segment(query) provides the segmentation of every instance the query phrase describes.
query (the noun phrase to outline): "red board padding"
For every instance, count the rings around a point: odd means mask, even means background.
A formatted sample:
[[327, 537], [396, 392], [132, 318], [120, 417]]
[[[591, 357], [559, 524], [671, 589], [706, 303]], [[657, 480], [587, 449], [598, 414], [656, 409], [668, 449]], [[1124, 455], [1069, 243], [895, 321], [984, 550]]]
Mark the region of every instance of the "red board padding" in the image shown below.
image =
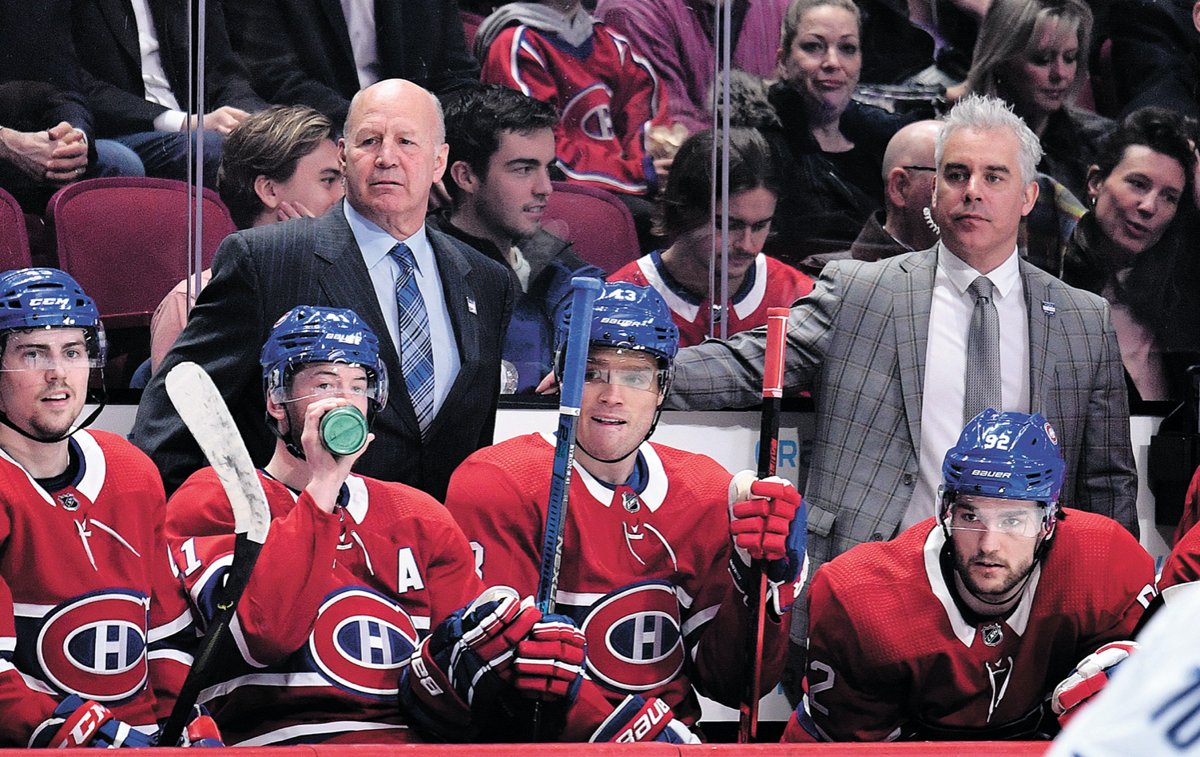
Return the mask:
[[[799, 745], [759, 744], [750, 745], [720, 744], [697, 746], [678, 746], [658, 743], [623, 746], [601, 744], [553, 745], [553, 755], [588, 757], [775, 757], [812, 755], [822, 757], [1039, 757], [1048, 751], [1050, 742], [923, 742], [896, 744], [821, 744]], [[395, 754], [404, 757], [456, 757], [468, 749], [472, 757], [535, 757], [537, 750], [546, 750], [550, 745], [489, 745], [410, 745], [382, 747], [367, 745], [325, 746], [317, 745], [261, 748], [239, 747], [232, 753], [213, 752], [214, 755], [229, 754], [233, 757], [373, 757], [377, 755]], [[136, 750], [137, 757], [200, 757], [209, 752], [165, 748]], [[67, 749], [55, 753], [80, 757], [95, 757], [95, 750]], [[29, 751], [0, 749], [0, 757], [29, 757]]]

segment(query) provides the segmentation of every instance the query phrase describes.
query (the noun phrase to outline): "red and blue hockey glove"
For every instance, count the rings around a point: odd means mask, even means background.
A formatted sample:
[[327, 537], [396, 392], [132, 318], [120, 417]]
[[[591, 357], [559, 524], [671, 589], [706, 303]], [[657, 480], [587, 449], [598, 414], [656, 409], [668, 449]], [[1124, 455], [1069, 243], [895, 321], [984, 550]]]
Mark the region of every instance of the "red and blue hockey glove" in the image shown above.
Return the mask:
[[1065, 725], [1080, 710], [1080, 706], [1098, 693], [1107, 683], [1114, 669], [1139, 647], [1136, 641], [1120, 641], [1107, 644], [1081, 660], [1069, 676], [1056, 686], [1051, 698], [1051, 708], [1058, 717], [1060, 724]]
[[636, 695], [628, 695], [601, 724], [588, 741], [598, 743], [629, 743], [654, 741], [681, 744], [700, 744], [699, 739], [680, 721], [676, 720], [670, 707], [663, 701], [655, 697], [645, 699]]
[[[76, 695], [70, 695], [57, 706], [52, 716], [38, 726], [29, 742], [29, 748], [137, 748], [157, 746], [157, 735], [144, 733], [115, 718], [110, 709], [92, 700], [85, 701]], [[218, 728], [204, 707], [197, 705], [193, 709], [193, 716], [178, 744], [170, 746], [189, 747], [224, 747]]]
[[789, 609], [804, 582], [807, 565], [805, 547], [807, 518], [804, 502], [792, 484], [778, 477], [758, 480], [753, 471], [744, 470], [734, 476], [729, 487], [730, 534], [734, 544], [734, 555], [730, 562], [730, 569], [737, 587], [745, 596], [757, 579], [750, 570], [753, 559], [766, 559], [769, 590], [768, 607], [778, 618]]
[[526, 638], [519, 642], [513, 667], [513, 684], [526, 697], [546, 701], [566, 700], [574, 702], [582, 682], [583, 665], [585, 658], [585, 637], [574, 621], [563, 615], [552, 614], [543, 616], [532, 628]]

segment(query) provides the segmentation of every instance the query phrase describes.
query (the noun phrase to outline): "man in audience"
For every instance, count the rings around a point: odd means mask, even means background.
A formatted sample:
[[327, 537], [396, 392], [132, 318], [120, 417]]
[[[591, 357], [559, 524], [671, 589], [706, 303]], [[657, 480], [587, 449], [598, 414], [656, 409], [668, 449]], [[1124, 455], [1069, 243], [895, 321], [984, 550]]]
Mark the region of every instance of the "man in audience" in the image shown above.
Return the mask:
[[374, 441], [355, 468], [364, 475], [406, 483], [441, 498], [453, 469], [472, 451], [491, 442], [499, 389], [501, 352], [514, 298], [507, 268], [454, 239], [424, 226], [430, 189], [445, 171], [447, 150], [439, 104], [430, 92], [404, 80], [387, 80], [363, 90], [355, 98], [339, 148], [346, 189], [345, 200], [317, 219], [304, 218], [238, 232], [225, 239], [214, 260], [212, 281], [201, 294], [185, 328], [146, 389], [134, 427], [135, 442], [151, 453], [171, 490], [202, 465], [202, 457], [167, 400], [162, 381], [172, 366], [187, 359], [204, 366], [220, 387], [258, 464], [265, 463], [275, 445], [261, 421], [266, 408], [258, 387], [257, 353], [278, 317], [298, 304], [350, 307], [379, 335], [384, 362], [396, 386], [391, 403], [377, 416]]
[[148, 176], [187, 180], [188, 130], [204, 130], [204, 185], [215, 189], [222, 138], [250, 113], [267, 105], [253, 90], [244, 70], [232, 53], [219, 5], [206, 15], [205, 41], [205, 91], [201, 102], [205, 109], [203, 116], [188, 115], [189, 79], [189, 20], [187, 5], [137, 0], [122, 3], [103, 0], [73, 0], [74, 45], [84, 72], [87, 97], [96, 116], [96, 131], [129, 147], [141, 158]]
[[105, 365], [105, 336], [95, 304], [68, 274], [54, 269], [29, 267], [0, 274], [0, 511], [4, 524], [0, 548], [6, 557], [0, 565], [0, 678], [0, 745], [7, 747], [42, 746], [149, 746], [159, 720], [169, 715], [192, 658], [176, 643], [194, 639], [191, 615], [165, 554], [163, 489], [157, 472], [147, 457], [118, 435], [84, 429], [99, 412], [82, 419], [91, 370]]
[[[653, 287], [669, 306], [683, 346], [697, 345], [712, 334], [721, 335], [720, 315], [714, 315], [714, 302], [722, 301], [720, 247], [713, 244], [720, 233], [719, 215], [714, 221], [713, 190], [722, 183], [713, 181], [712, 156], [716, 145], [710, 130], [689, 137], [674, 160], [672, 177], [662, 198], [662, 224], [671, 246], [633, 261], [613, 274], [610, 279]], [[728, 159], [728, 255], [725, 269], [728, 295], [722, 303], [729, 335], [766, 324], [769, 307], [787, 307], [814, 288], [811, 278], [761, 251], [770, 231], [781, 182], [769, 145], [755, 129], [731, 129]]]
[[1111, 49], [1113, 75], [1119, 107], [1123, 116], [1145, 106], [1163, 107], [1193, 118], [1200, 118], [1200, 4], [1171, 0], [1115, 0], [1111, 5], [1112, 40]]
[[[683, 722], [693, 726], [701, 716], [697, 691], [731, 707], [738, 704], [747, 684], [748, 663], [740, 653], [752, 625], [744, 594], [759, 577], [750, 560], [765, 560], [769, 579], [761, 695], [775, 686], [784, 662], [788, 609], [803, 580], [803, 506], [793, 485], [775, 477], [759, 481], [750, 470], [733, 477], [710, 458], [648, 443], [668, 389], [679, 337], [669, 310], [654, 290], [625, 283], [608, 283], [597, 299], [588, 334], [590, 341], [575, 447], [575, 465], [565, 518], [556, 611], [571, 617], [587, 635], [587, 671], [614, 702], [629, 694], [653, 694], [667, 702]], [[533, 433], [474, 453], [455, 473], [445, 502], [476, 549], [477, 564], [485, 583], [500, 583], [530, 594], [538, 587], [541, 549], [555, 449], [554, 437]], [[569, 328], [576, 328], [569, 304], [559, 337], [560, 361]]]
[[551, 369], [557, 315], [569, 295], [572, 276], [602, 277], [604, 271], [581, 260], [572, 250], [570, 243], [541, 228], [551, 190], [549, 170], [555, 159], [554, 127], [558, 117], [553, 107], [506, 87], [488, 84], [457, 99], [446, 111], [448, 158], [446, 185], [453, 207], [427, 218], [430, 227], [455, 237], [508, 267], [517, 297], [504, 348], [507, 391], [530, 392]]
[[936, 244], [938, 238], [928, 211], [932, 198], [935, 175], [935, 144], [940, 125], [937, 121], [927, 120], [909, 124], [898, 131], [889, 142], [883, 158], [884, 210], [875, 212], [868, 220], [848, 251], [814, 254], [801, 261], [798, 267], [816, 277], [830, 260], [849, 259], [868, 261], [882, 260], [905, 252], [926, 249]]
[[[218, 190], [239, 229], [245, 229], [295, 218], [320, 216], [332, 207], [344, 194], [336, 141], [338, 132], [328, 117], [304, 106], [273, 106], [249, 116], [231, 131], [224, 144], [218, 176]], [[186, 323], [189, 309], [199, 292], [193, 292], [188, 301], [188, 282], [184, 279], [167, 295], [157, 308], [151, 322], [151, 371], [156, 370]], [[202, 272], [201, 287], [206, 286], [211, 277], [211, 269]]]
[[1130, 640], [1138, 620], [1155, 593], [1153, 560], [1129, 533], [1105, 516], [1059, 508], [1058, 497], [1065, 473], [1056, 432], [1042, 415], [986, 410], [969, 422], [945, 459], [939, 516], [917, 524], [890, 542], [859, 545], [818, 569], [809, 591], [808, 696], [791, 720], [784, 741], [985, 740], [1049, 738], [1103, 685], [1108, 670], [1137, 646]]
[[309, 105], [340, 123], [345, 119], [351, 98], [360, 89], [385, 79], [406, 78], [444, 99], [478, 85], [479, 66], [468, 50], [458, 6], [451, 0], [392, 0], [376, 3], [365, 0], [345, 0], [339, 4], [325, 0], [224, 0], [223, 7], [234, 50], [244, 61], [256, 90], [273, 103]]
[[0, 129], [0, 186], [16, 198], [28, 212], [41, 214], [53, 192], [78, 179], [114, 175], [139, 176], [144, 174], [140, 159], [128, 149], [111, 141], [95, 139], [93, 116], [84, 95], [80, 69], [71, 43], [70, 0], [57, 0], [32, 4], [19, 0], [0, 0]]

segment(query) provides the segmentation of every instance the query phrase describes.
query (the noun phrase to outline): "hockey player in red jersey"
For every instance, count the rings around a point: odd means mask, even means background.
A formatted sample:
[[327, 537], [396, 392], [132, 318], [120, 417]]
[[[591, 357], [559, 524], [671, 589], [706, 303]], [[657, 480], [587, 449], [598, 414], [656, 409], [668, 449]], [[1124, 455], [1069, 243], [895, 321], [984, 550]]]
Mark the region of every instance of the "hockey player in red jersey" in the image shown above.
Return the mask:
[[146, 456], [120, 436], [84, 429], [98, 413], [78, 422], [86, 400], [90, 370], [105, 365], [105, 337], [96, 306], [68, 274], [55, 269], [31, 268], [0, 274], [0, 688], [0, 746], [147, 746], [153, 742], [158, 720], [167, 716], [192, 658], [174, 642], [191, 640], [191, 613], [172, 573], [163, 534], [164, 496], [160, 475]]
[[[202, 694], [231, 744], [255, 745], [296, 743], [409, 742], [430, 739], [512, 738], [504, 717], [512, 700], [530, 696], [570, 706], [580, 691], [584, 637], [568, 620], [543, 615], [506, 586], [483, 590], [467, 540], [444, 507], [418, 489], [350, 474], [363, 449], [340, 448], [346, 437], [365, 440], [373, 416], [387, 402], [388, 380], [375, 335], [351, 310], [299, 306], [281, 318], [261, 350], [269, 422], [278, 435], [275, 453], [260, 477], [273, 515], [270, 530], [232, 625], [235, 645], [221, 662], [219, 680]], [[175, 563], [202, 618], [213, 617], [213, 591], [230, 565], [235, 536], [232, 509], [211, 467], [197, 472], [171, 497], [167, 528]], [[653, 703], [637, 702], [618, 714], [601, 698], [579, 697], [586, 733], [567, 736], [581, 739], [603, 724], [617, 737]], [[671, 720], [651, 710], [659, 732]]]
[[890, 542], [859, 545], [816, 571], [807, 597], [810, 617], [807, 692], [783, 737], [792, 741], [973, 740], [1046, 738], [1106, 681], [1105, 671], [1129, 654], [1133, 629], [1153, 595], [1153, 560], [1128, 532], [1107, 517], [1058, 507], [1064, 469], [1055, 432], [1043, 416], [987, 410], [968, 423], [957, 444], [945, 456], [940, 517], [917, 524]]
[[[741, 589], [750, 578], [749, 556], [769, 559], [771, 583], [764, 656], [763, 692], [778, 683], [786, 652], [788, 609], [802, 579], [804, 519], [798, 492], [778, 477], [758, 482], [748, 470], [731, 483], [731, 475], [710, 458], [647, 442], [670, 384], [671, 362], [677, 352], [678, 331], [665, 304], [652, 290], [625, 283], [608, 283], [596, 302], [567, 511], [563, 525], [563, 554], [556, 610], [573, 618], [587, 637], [587, 677], [607, 690], [614, 701], [628, 694], [652, 694], [666, 701], [681, 720], [692, 726], [701, 715], [696, 691], [735, 707], [744, 689], [748, 665], [741, 652], [751, 619]], [[485, 583], [507, 584], [526, 594], [535, 590], [556, 440], [548, 434], [521, 436], [474, 453], [453, 475], [446, 503], [471, 540]], [[750, 497], [730, 495], [750, 488]]]

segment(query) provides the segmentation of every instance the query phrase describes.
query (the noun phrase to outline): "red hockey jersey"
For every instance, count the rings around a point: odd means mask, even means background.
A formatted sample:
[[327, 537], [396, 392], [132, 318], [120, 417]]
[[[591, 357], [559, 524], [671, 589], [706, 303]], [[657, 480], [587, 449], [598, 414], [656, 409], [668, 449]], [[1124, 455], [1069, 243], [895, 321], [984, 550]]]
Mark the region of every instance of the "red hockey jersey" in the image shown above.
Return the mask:
[[[231, 627], [237, 650], [220, 668], [218, 679], [201, 696], [218, 722], [227, 743], [254, 745], [331, 741], [420, 741], [408, 728], [395, 700], [401, 675], [412, 651], [432, 626], [482, 593], [469, 544], [445, 508], [426, 494], [406, 486], [350, 475], [342, 492], [346, 502], [332, 514], [321, 511], [307, 494], [296, 495], [280, 482], [260, 473], [272, 514], [270, 530]], [[193, 602], [205, 619], [213, 616], [213, 590], [231, 562], [234, 542], [232, 510], [213, 470], [208, 467], [191, 476], [169, 501], [167, 531], [173, 557]]]
[[[941, 566], [945, 531], [931, 518], [911, 528], [890, 542], [861, 544], [817, 570], [809, 590], [808, 713], [827, 741], [874, 741], [904, 738], [963, 740], [1036, 737], [1044, 701], [1082, 658], [1109, 641], [1128, 639], [1153, 594], [1153, 560], [1129, 533], [1107, 517], [1068, 509], [1041, 565], [1036, 568], [1011, 616], [969, 623], [955, 603]], [[784, 739], [803, 740], [794, 714]]]
[[[767, 310], [772, 307], [790, 307], [795, 300], [811, 292], [814, 285], [810, 277], [783, 262], [760, 253], [739, 289], [732, 293], [727, 304], [728, 336], [767, 324]], [[651, 286], [661, 295], [672, 311], [673, 319], [680, 331], [680, 347], [697, 345], [709, 336], [712, 320], [712, 297], [701, 301], [679, 284], [664, 267], [659, 251], [656, 251], [626, 265], [608, 277], [608, 281], [626, 281], [642, 286]]]
[[1164, 594], [1164, 598], [1175, 591], [1174, 587], [1182, 586], [1200, 580], [1200, 525], [1191, 528], [1177, 543], [1163, 565], [1158, 581], [1158, 590]]
[[171, 642], [194, 639], [188, 606], [166, 556], [163, 529], [165, 499], [160, 475], [146, 456], [121, 437], [101, 431], [77, 431], [69, 441], [81, 464], [74, 483], [48, 493], [12, 458], [0, 451], [0, 746], [26, 746], [33, 731], [69, 693], [104, 703], [117, 718], [149, 734], [157, 730], [156, 720], [168, 715], [192, 657]]
[[515, 88], [535, 99], [553, 104], [561, 115], [555, 130], [557, 158], [569, 181], [627, 194], [647, 194], [656, 180], [649, 154], [648, 132], [652, 125], [670, 126], [666, 97], [650, 62], [632, 48], [628, 40], [596, 21], [591, 38], [578, 48], [551, 34], [523, 26], [507, 27], [491, 44], [481, 72], [481, 81]]
[[[693, 687], [722, 703], [738, 706], [746, 668], [741, 651], [750, 616], [727, 567], [732, 553], [726, 493], [732, 475], [710, 458], [646, 442], [639, 448], [649, 474], [641, 495], [624, 485], [611, 490], [575, 464], [563, 532], [563, 557], [555, 611], [573, 617], [587, 636], [587, 676], [605, 688], [614, 703], [627, 694], [652, 694], [666, 700], [681, 721], [693, 725], [701, 714]], [[554, 446], [553, 436], [531, 433], [473, 453], [452, 476], [446, 503], [472, 542], [485, 583], [510, 585], [524, 595], [536, 592]], [[786, 653], [787, 615], [781, 622], [768, 619], [764, 652], [764, 690], [773, 687], [781, 674]]]

